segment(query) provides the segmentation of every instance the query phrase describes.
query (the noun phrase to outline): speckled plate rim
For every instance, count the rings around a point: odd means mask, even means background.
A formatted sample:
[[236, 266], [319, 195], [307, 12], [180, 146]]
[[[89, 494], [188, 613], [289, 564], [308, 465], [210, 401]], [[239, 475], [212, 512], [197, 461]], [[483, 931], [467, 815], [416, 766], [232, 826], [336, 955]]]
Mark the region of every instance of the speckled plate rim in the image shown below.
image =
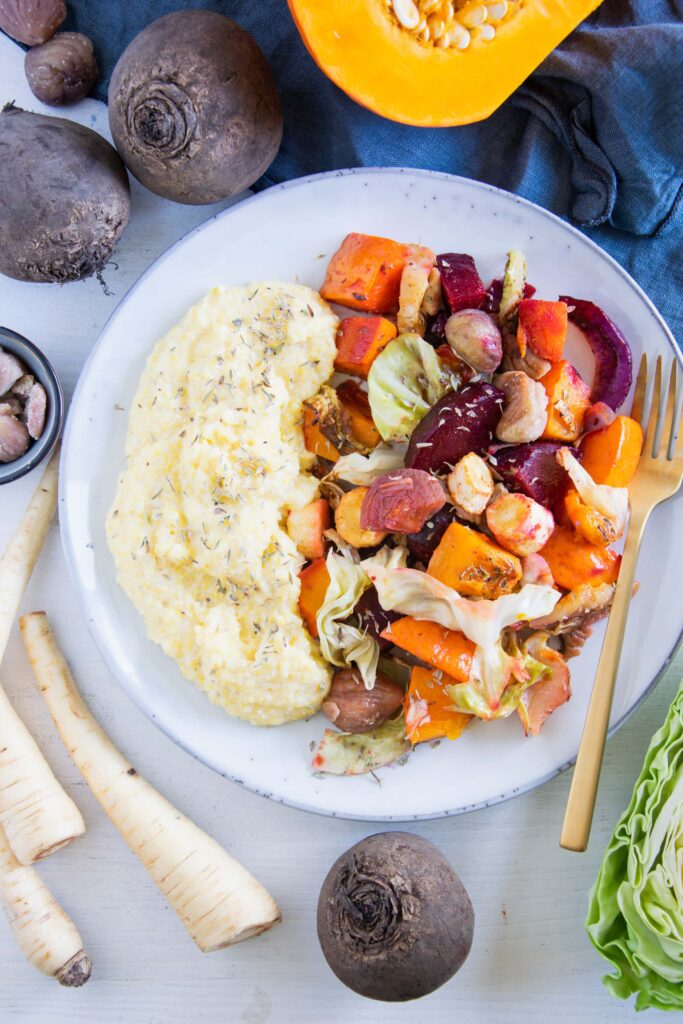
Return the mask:
[[[147, 278], [180, 247], [215, 221], [230, 217], [236, 210], [257, 204], [274, 193], [303, 188], [322, 179], [400, 174], [427, 178], [434, 181], [460, 182], [468, 187], [501, 197], [532, 210], [558, 225], [590, 251], [609, 264], [636, 295], [666, 337], [674, 357], [683, 370], [683, 356], [666, 322], [643, 290], [614, 258], [578, 229], [558, 216], [527, 199], [486, 183], [447, 173], [407, 167], [359, 167], [317, 173], [278, 184], [246, 198], [209, 218], [177, 241], [158, 257], [126, 292], [104, 325], [82, 369], [66, 419], [60, 465], [59, 506], [62, 543], [70, 576], [75, 586], [80, 607], [103, 661], [107, 664], [108, 652], [96, 623], [88, 613], [87, 595], [76, 567], [76, 555], [70, 530], [64, 527], [65, 480], [64, 475], [70, 453], [72, 411], [77, 405], [90, 366], [123, 304], [146, 283]], [[485, 800], [442, 810], [415, 814], [361, 814], [314, 807], [304, 802], [280, 796], [247, 782], [232, 772], [227, 772], [206, 755], [200, 755], [183, 741], [176, 731], [158, 721], [155, 707], [130, 686], [110, 667], [111, 673], [137, 707], [180, 748], [224, 778], [258, 795], [297, 810], [350, 820], [378, 822], [400, 822], [438, 819], [483, 809], [524, 794], [544, 784], [573, 766], [576, 755], [552, 770], [530, 780], [528, 784], [512, 788]], [[676, 640], [655, 675], [629, 708], [609, 730], [610, 737], [621, 728], [652, 692], [667, 670], [683, 638], [683, 622]]]

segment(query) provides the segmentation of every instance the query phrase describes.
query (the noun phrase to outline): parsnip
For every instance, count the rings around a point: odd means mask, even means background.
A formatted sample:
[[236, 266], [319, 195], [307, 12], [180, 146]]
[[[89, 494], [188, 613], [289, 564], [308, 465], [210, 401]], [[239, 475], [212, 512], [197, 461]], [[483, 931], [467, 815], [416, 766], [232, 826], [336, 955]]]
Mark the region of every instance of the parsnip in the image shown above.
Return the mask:
[[117, 829], [172, 905], [200, 949], [206, 953], [235, 943], [265, 931], [280, 920], [279, 908], [263, 886], [213, 840], [166, 800], [144, 780], [114, 746], [96, 722], [81, 697], [67, 665], [58, 648], [44, 612], [34, 612], [19, 620], [24, 643], [37, 679], [60, 735], [90, 788]]
[[44, 974], [56, 978], [63, 986], [78, 987], [87, 982], [91, 974], [92, 964], [84, 950], [82, 940], [74, 924], [58, 904], [34, 868], [21, 865], [13, 854], [3, 830], [0, 827], [0, 904], [5, 912], [17, 942], [29, 961]]
[[[29, 864], [57, 850], [85, 831], [83, 819], [76, 806], [57, 781], [30, 734], [0, 686], [0, 825], [4, 830], [13, 852], [22, 864]], [[54, 453], [17, 530], [0, 560], [0, 665], [21, 599], [45, 539], [57, 500], [58, 453]]]

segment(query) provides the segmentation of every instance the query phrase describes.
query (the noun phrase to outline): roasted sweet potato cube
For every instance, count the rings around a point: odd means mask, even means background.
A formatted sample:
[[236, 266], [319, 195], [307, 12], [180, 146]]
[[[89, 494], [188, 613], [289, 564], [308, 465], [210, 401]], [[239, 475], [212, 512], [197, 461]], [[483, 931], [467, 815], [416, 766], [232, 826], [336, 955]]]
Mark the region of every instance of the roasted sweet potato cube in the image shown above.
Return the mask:
[[407, 735], [412, 745], [427, 741], [443, 738], [454, 740], [458, 738], [473, 717], [454, 708], [451, 698], [445, 690], [445, 686], [455, 684], [456, 680], [440, 672], [417, 666], [412, 669], [410, 683], [405, 699], [404, 708]]
[[304, 558], [308, 560], [312, 560], [323, 557], [325, 553], [324, 531], [330, 527], [330, 510], [327, 501], [319, 497], [300, 509], [294, 509], [290, 511], [287, 521], [287, 532]]
[[454, 681], [465, 682], [469, 679], [475, 646], [459, 631], [447, 629], [437, 623], [405, 617], [393, 622], [381, 633], [381, 637], [390, 641], [398, 647], [453, 677]]
[[455, 522], [449, 526], [429, 562], [427, 573], [464, 595], [473, 595], [493, 599], [512, 591], [521, 578], [522, 570], [520, 559], [505, 550], [483, 534], [459, 523]]
[[381, 437], [374, 423], [367, 395], [357, 382], [348, 380], [338, 386], [337, 391], [342, 406], [349, 416], [353, 436], [361, 444], [372, 449], [379, 444]]
[[539, 553], [547, 562], [556, 583], [568, 591], [586, 584], [596, 586], [602, 583], [612, 584], [616, 582], [622, 557], [610, 549], [592, 544], [577, 534], [573, 529], [558, 525], [547, 544]]
[[561, 359], [567, 333], [568, 319], [568, 308], [565, 302], [531, 299], [521, 299], [519, 306], [519, 314], [517, 334], [518, 345], [521, 353], [525, 354], [527, 345], [538, 356], [551, 362], [556, 362]]
[[299, 575], [301, 586], [299, 598], [299, 610], [310, 634], [316, 639], [319, 635], [316, 622], [317, 613], [324, 602], [326, 592], [330, 582], [330, 576], [326, 564], [325, 559], [321, 557], [310, 563]]
[[374, 359], [391, 340], [396, 337], [397, 331], [395, 325], [390, 321], [380, 316], [368, 317], [355, 316], [344, 318], [341, 322], [336, 336], [337, 354], [334, 365], [337, 371], [361, 377], [366, 379]]
[[581, 442], [582, 464], [596, 483], [619, 487], [624, 487], [628, 485], [636, 472], [643, 444], [643, 432], [639, 423], [627, 416], [618, 416], [612, 423], [601, 429], [586, 435]]
[[585, 413], [590, 405], [590, 388], [571, 364], [564, 359], [555, 364], [540, 380], [548, 395], [548, 418], [542, 439], [566, 442], [575, 442], [582, 432]]
[[303, 412], [303, 430], [305, 447], [309, 452], [335, 463], [340, 457], [340, 453], [336, 448], [325, 436], [319, 426], [318, 414], [314, 408], [304, 403]]
[[407, 246], [390, 239], [351, 232], [343, 241], [340, 247], [331, 259], [320, 293], [325, 300], [353, 309], [375, 313], [391, 313], [397, 311], [401, 278], [407, 255]]

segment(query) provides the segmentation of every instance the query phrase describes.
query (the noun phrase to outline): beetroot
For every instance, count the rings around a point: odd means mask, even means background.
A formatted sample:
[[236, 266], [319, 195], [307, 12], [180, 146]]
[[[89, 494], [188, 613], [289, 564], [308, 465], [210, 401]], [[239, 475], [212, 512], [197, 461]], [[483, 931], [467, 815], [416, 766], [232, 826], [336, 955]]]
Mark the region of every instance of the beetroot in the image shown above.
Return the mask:
[[[483, 306], [484, 311], [490, 314], [495, 314], [499, 311], [503, 287], [503, 283], [502, 279], [493, 279], [487, 291]], [[522, 299], [527, 299], [532, 298], [536, 293], [536, 288], [527, 281], [524, 286]]]
[[445, 328], [449, 314], [441, 309], [434, 317], [428, 325], [425, 340], [434, 345], [437, 346], [445, 340]]
[[[413, 559], [427, 565], [431, 556], [441, 540], [448, 527], [453, 521], [458, 521], [458, 516], [455, 508], [452, 504], [447, 504], [427, 520], [420, 531], [407, 536], [406, 540], [409, 551]], [[367, 595], [372, 591], [366, 591]]]
[[381, 633], [393, 622], [402, 617], [400, 613], [389, 610], [384, 610], [381, 606], [374, 586], [364, 592], [354, 609], [354, 616], [359, 622], [359, 628], [370, 635], [377, 641], [381, 651], [389, 650], [393, 642], [381, 637]]
[[446, 498], [443, 487], [437, 478], [422, 470], [401, 468], [378, 477], [373, 481], [363, 500], [360, 521], [362, 530], [371, 530], [413, 533], [421, 529], [426, 521], [445, 504]]
[[[490, 461], [493, 469], [498, 473], [506, 487], [513, 491], [519, 491], [548, 508], [552, 508], [561, 496], [567, 481], [567, 475], [556, 459], [556, 452], [565, 446], [557, 442], [540, 441], [509, 446], [499, 449]], [[575, 448], [568, 449], [579, 459], [581, 455]]]
[[474, 309], [483, 306], [486, 296], [486, 289], [477, 271], [474, 259], [468, 254], [447, 253], [437, 256], [437, 266], [440, 272], [442, 288], [446, 301], [451, 313], [457, 312], [463, 309]]
[[567, 303], [569, 310], [569, 319], [581, 330], [593, 352], [595, 359], [595, 374], [590, 398], [593, 403], [603, 402], [616, 412], [627, 398], [632, 382], [632, 354], [628, 343], [619, 329], [601, 308], [589, 301], [576, 299], [566, 296], [560, 296], [560, 301]]
[[462, 457], [470, 452], [483, 453], [490, 443], [501, 415], [504, 398], [503, 391], [481, 380], [464, 385], [458, 392], [448, 394], [438, 401], [421, 421], [412, 433], [406, 455], [405, 462], [408, 467], [439, 473], [453, 467]]

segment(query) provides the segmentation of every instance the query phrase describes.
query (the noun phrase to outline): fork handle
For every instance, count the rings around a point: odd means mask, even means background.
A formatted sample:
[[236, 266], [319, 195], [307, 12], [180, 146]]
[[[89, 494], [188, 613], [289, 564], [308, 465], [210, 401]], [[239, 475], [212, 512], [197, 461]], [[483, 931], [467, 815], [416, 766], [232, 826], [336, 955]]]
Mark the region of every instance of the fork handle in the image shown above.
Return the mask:
[[636, 517], [632, 514], [604, 641], [588, 709], [567, 804], [560, 841], [561, 847], [576, 852], [585, 851], [589, 838], [616, 680], [640, 545], [650, 509]]

